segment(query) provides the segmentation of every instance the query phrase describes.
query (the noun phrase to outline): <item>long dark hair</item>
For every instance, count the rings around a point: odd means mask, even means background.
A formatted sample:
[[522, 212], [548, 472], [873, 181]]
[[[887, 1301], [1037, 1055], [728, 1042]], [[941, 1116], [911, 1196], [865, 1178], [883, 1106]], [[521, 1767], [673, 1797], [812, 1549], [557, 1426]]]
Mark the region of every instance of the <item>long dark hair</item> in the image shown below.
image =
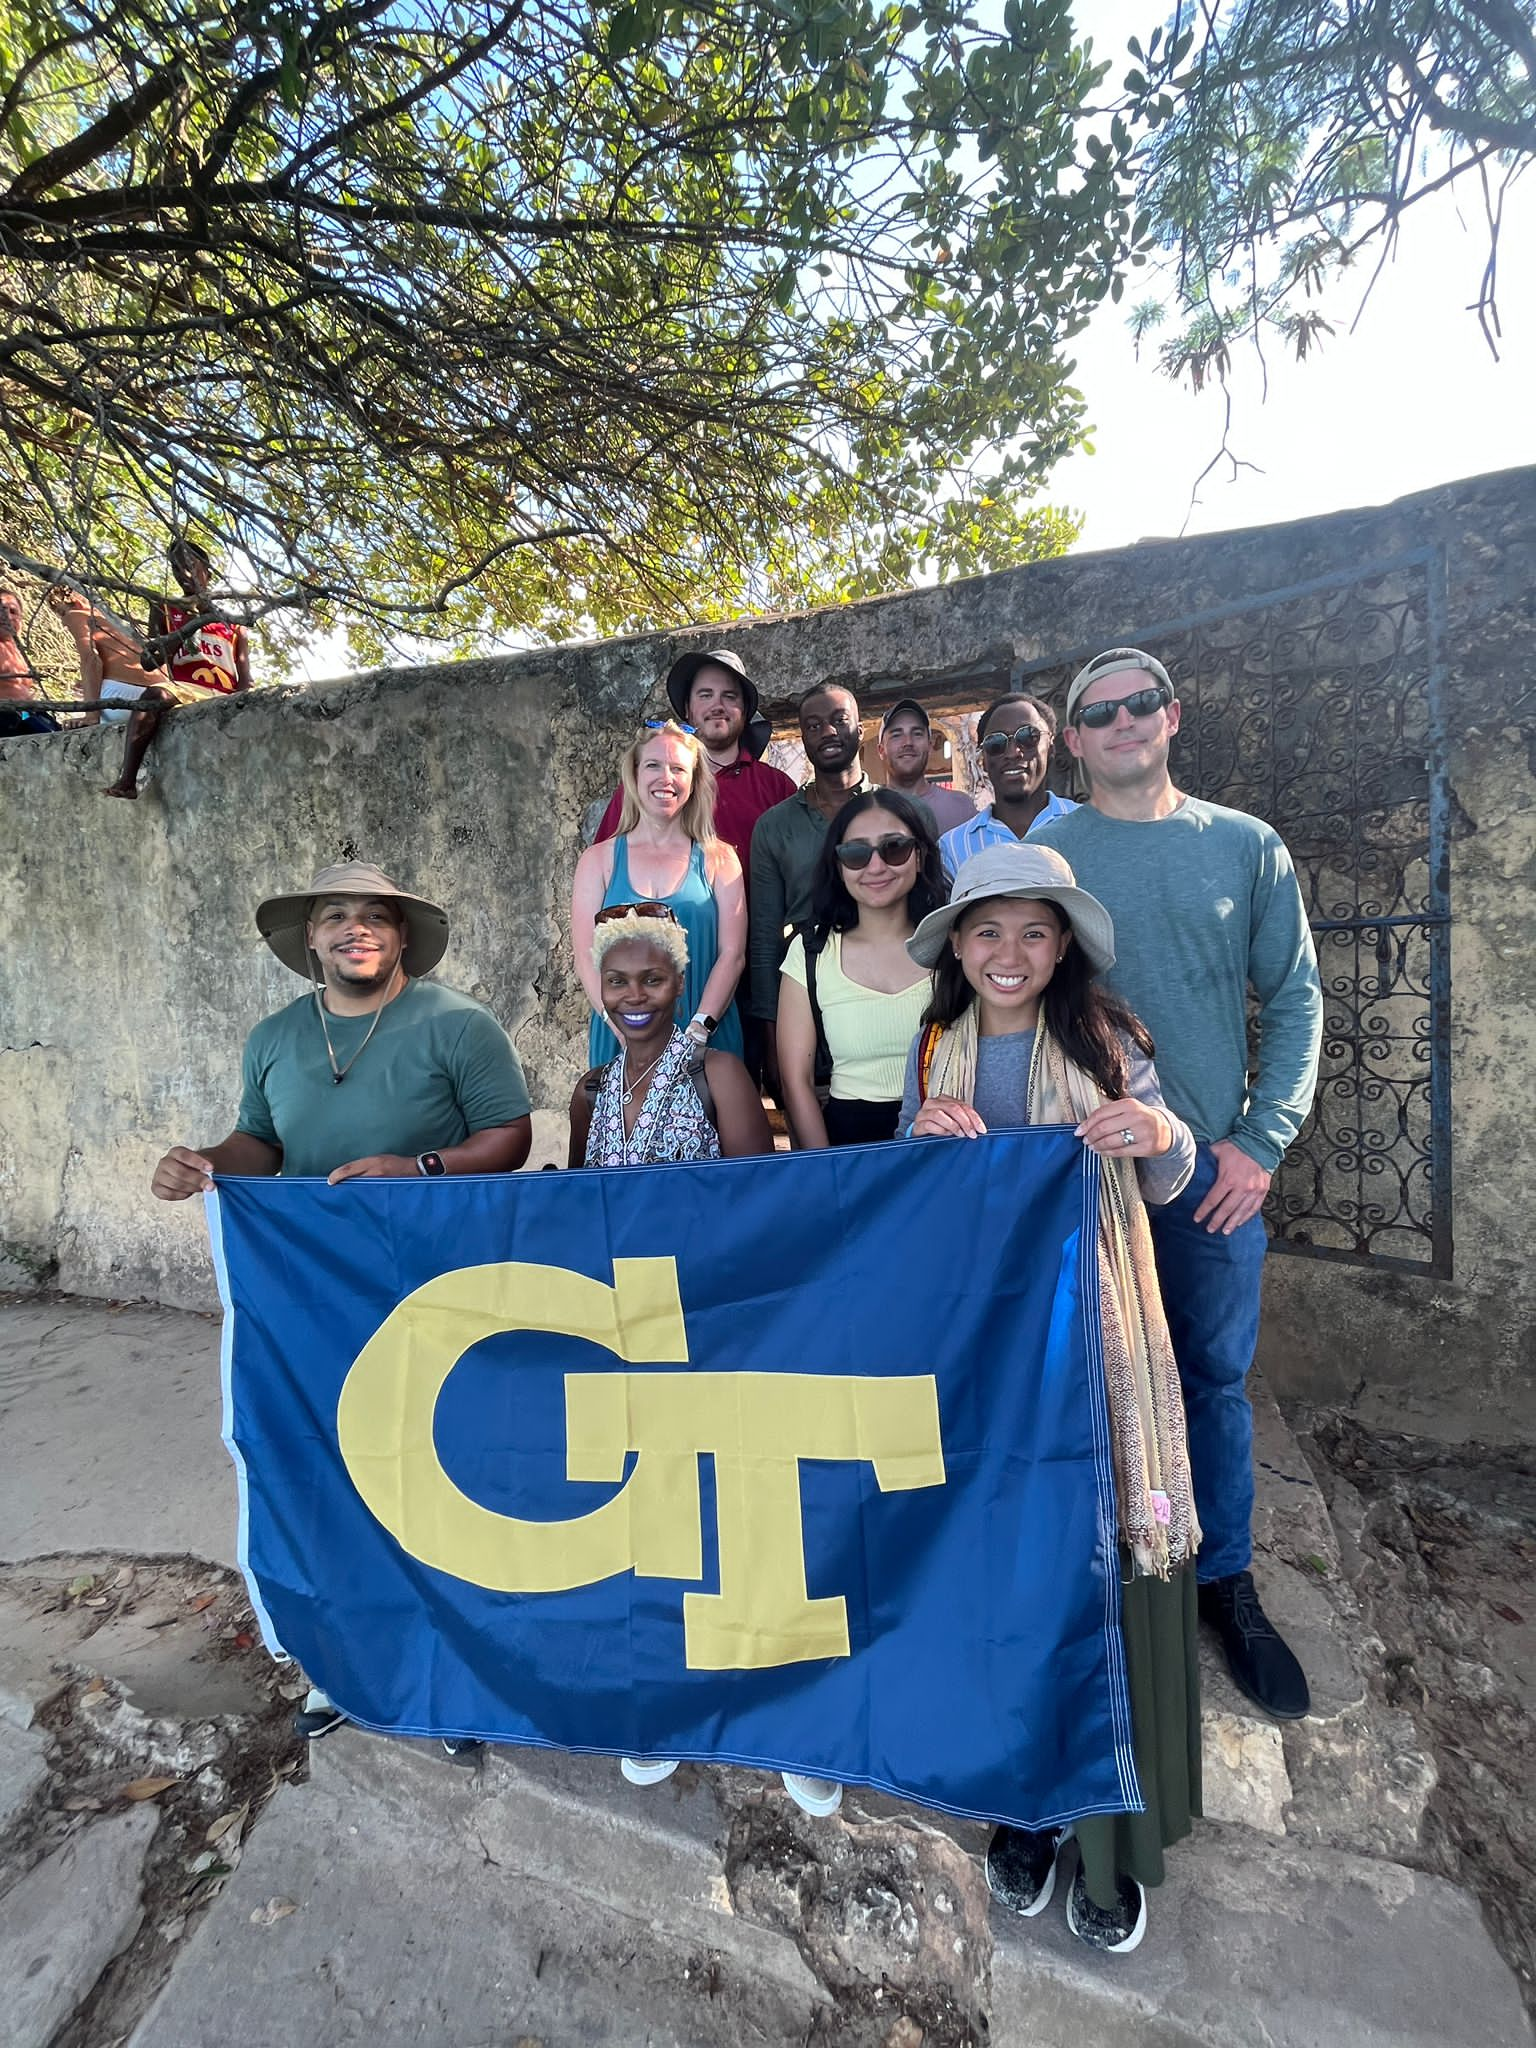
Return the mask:
[[844, 932], [859, 924], [859, 907], [847, 888], [835, 851], [849, 823], [866, 809], [884, 809], [917, 841], [917, 875], [906, 903], [914, 927], [923, 917], [949, 900], [949, 886], [930, 815], [922, 807], [899, 792], [883, 787], [856, 793], [840, 809], [830, 823], [819, 854], [812, 884], [811, 941], [814, 950], [821, 950], [831, 932]]
[[[1080, 944], [1073, 943], [1057, 967], [1041, 998], [1041, 1021], [1072, 1061], [1086, 1072], [1109, 1099], [1123, 1098], [1129, 1083], [1129, 1063], [1123, 1037], [1150, 1058], [1156, 1048], [1142, 1020], [1103, 987]], [[951, 1027], [978, 998], [951, 946], [947, 945], [933, 971], [933, 992], [922, 1023]], [[1059, 904], [1049, 903], [1064, 930], [1071, 931], [1071, 920]], [[968, 905], [958, 924], [995, 898]]]

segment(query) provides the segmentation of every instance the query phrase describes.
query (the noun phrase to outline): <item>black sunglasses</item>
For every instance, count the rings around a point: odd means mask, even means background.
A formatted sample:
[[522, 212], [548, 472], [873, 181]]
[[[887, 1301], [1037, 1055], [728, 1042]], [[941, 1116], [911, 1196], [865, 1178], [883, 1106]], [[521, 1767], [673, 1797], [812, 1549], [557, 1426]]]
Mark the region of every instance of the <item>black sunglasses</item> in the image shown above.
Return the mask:
[[1121, 708], [1125, 708], [1133, 718], [1149, 717], [1172, 701], [1171, 694], [1161, 685], [1154, 684], [1143, 688], [1123, 698], [1079, 706], [1073, 722], [1091, 729], [1103, 729], [1114, 722]]
[[903, 865], [915, 855], [918, 842], [913, 836], [903, 833], [889, 833], [872, 842], [858, 839], [843, 840], [835, 849], [835, 857], [843, 867], [857, 871], [866, 868], [877, 851], [885, 865], [892, 867]]
[[1042, 729], [1031, 725], [1021, 725], [1013, 733], [989, 732], [982, 740], [980, 744], [982, 754], [989, 759], [998, 759], [1012, 746], [1022, 753], [1029, 753], [1043, 736]]
[[600, 908], [594, 915], [594, 925], [609, 921], [617, 921], [627, 917], [633, 917], [678, 923], [678, 919], [670, 906], [652, 899], [633, 902], [620, 902]]

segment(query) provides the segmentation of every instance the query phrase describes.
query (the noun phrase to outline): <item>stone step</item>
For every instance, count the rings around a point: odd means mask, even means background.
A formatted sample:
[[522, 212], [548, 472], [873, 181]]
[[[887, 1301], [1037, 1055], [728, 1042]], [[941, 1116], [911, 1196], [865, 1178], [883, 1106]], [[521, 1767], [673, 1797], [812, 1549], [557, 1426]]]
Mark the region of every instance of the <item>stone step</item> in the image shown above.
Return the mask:
[[142, 1921], [141, 1872], [160, 1815], [143, 1804], [93, 1822], [15, 1882], [0, 1901], [0, 1986], [4, 1986], [5, 2016], [0, 2032], [8, 2048], [45, 2048], [94, 1987], [105, 1966], [134, 1938]]
[[534, 1752], [500, 1752], [475, 1773], [452, 1766], [436, 1745], [393, 1743], [343, 1729], [315, 1747], [311, 1782], [280, 1791], [246, 1847], [237, 1870], [132, 2038], [132, 2048], [202, 2048], [215, 2039], [239, 2039], [242, 2048], [291, 2048], [295, 2040], [389, 2048], [426, 2043], [582, 2043], [597, 2048], [732, 2048], [732, 2043], [802, 2042], [829, 2001], [789, 1938], [735, 1917], [725, 1876], [726, 1821], [712, 1791], [692, 1771], [653, 1789], [629, 1788], [613, 1763]]
[[[991, 2048], [1241, 2048], [1531, 2048], [1532, 2034], [1513, 1974], [1498, 1955], [1470, 1895], [1442, 1880], [1389, 1862], [1290, 1843], [1267, 1842], [1251, 1830], [1207, 1825], [1169, 1855], [1167, 1882], [1150, 1896], [1148, 1929], [1141, 1948], [1127, 1956], [1098, 1955], [1070, 1936], [1060, 1899], [1030, 1922], [993, 1910]], [[1057, 1884], [1063, 1889], [1072, 1865], [1065, 1859]]]
[[48, 1780], [49, 1739], [42, 1731], [0, 1720], [0, 1831], [4, 1830], [28, 1808]]
[[1396, 1858], [1414, 1854], [1436, 1775], [1432, 1760], [1420, 1749], [1411, 1717], [1384, 1707], [1365, 1679], [1382, 1648], [1368, 1633], [1340, 1557], [1339, 1539], [1309, 1461], [1257, 1374], [1251, 1384], [1255, 1424], [1254, 1577], [1265, 1607], [1302, 1662], [1312, 1692], [1312, 1711], [1304, 1720], [1279, 1726], [1237, 1692], [1210, 1630], [1202, 1631], [1201, 1658], [1206, 1812], [1211, 1819], [1243, 1825], [1268, 1835]]

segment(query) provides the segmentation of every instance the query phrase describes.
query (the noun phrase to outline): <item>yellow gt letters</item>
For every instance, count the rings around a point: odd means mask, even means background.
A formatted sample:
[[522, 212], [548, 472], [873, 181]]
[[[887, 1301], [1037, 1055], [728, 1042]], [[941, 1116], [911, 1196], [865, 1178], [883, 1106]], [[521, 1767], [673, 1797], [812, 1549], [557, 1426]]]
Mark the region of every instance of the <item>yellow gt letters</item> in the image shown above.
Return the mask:
[[338, 1442], [349, 1473], [368, 1508], [409, 1554], [446, 1573], [499, 1591], [564, 1591], [633, 1569], [638, 1576], [698, 1580], [703, 1572], [698, 1456], [715, 1460], [720, 1592], [684, 1594], [686, 1664], [697, 1669], [753, 1668], [849, 1654], [846, 1606], [842, 1597], [808, 1598], [797, 1466], [801, 1458], [868, 1462], [882, 1492], [944, 1484], [936, 1382], [931, 1376], [876, 1378], [787, 1373], [639, 1371], [566, 1374], [567, 1476], [573, 1481], [620, 1482], [628, 1453], [637, 1454], [630, 1476], [611, 1499], [590, 1513], [558, 1521], [533, 1521], [488, 1510], [461, 1493], [439, 1462], [432, 1437], [436, 1400], [456, 1363], [476, 1342], [505, 1331], [530, 1330], [586, 1338], [632, 1366], [687, 1362], [687, 1340], [673, 1259], [615, 1260], [613, 1287], [560, 1267], [510, 1263], [458, 1269], [428, 1282], [399, 1304], [358, 1355], [343, 1386], [338, 1409]]

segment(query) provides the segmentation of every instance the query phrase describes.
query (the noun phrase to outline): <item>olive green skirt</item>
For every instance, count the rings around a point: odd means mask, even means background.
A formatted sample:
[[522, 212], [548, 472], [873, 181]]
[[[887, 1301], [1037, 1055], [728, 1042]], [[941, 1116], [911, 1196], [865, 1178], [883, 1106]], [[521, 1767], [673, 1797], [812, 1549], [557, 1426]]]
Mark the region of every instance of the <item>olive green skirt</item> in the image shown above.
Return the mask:
[[1201, 1811], [1200, 1691], [1197, 1646], [1198, 1618], [1195, 1568], [1191, 1563], [1164, 1581], [1147, 1575], [1125, 1582], [1128, 1560], [1122, 1556], [1122, 1619], [1135, 1760], [1145, 1805], [1143, 1813], [1095, 1816], [1078, 1822], [1075, 1827], [1089, 1898], [1106, 1909], [1115, 1905], [1118, 1877], [1130, 1876], [1149, 1889], [1164, 1881], [1164, 1850], [1184, 1838]]

